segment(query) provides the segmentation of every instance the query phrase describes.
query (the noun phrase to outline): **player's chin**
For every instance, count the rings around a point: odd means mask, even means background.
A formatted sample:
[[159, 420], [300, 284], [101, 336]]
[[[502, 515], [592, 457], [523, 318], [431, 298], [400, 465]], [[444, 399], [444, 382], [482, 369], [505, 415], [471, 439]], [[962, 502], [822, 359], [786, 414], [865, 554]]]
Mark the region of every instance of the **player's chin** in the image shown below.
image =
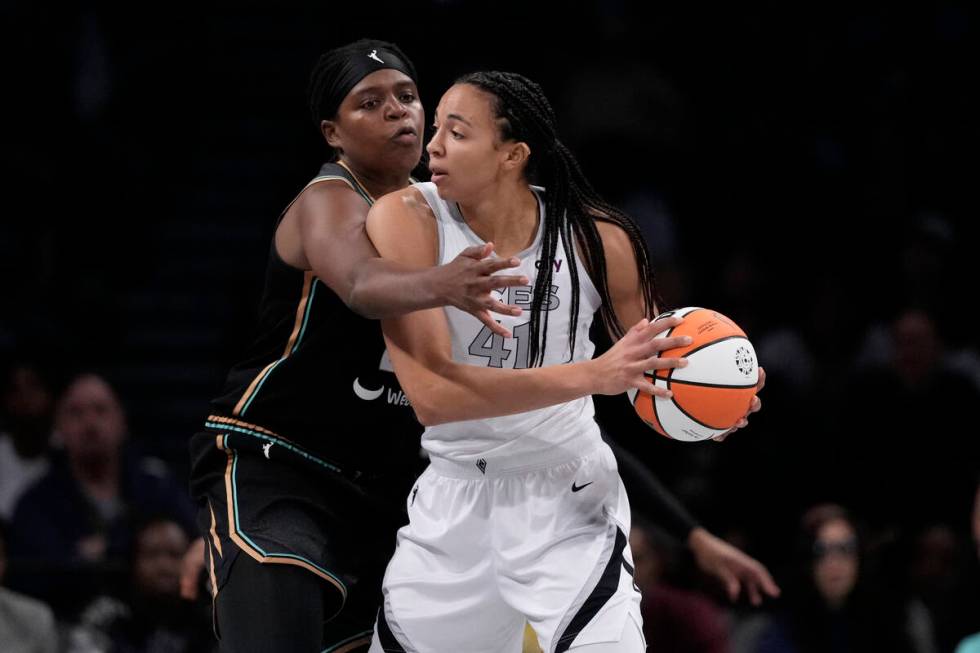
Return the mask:
[[420, 145], [415, 145], [409, 146], [393, 142], [386, 148], [385, 159], [388, 169], [406, 170], [410, 172], [418, 165], [421, 159], [422, 150]]
[[442, 199], [450, 202], [459, 201], [459, 195], [448, 175], [433, 175], [431, 180], [435, 184], [438, 195]]

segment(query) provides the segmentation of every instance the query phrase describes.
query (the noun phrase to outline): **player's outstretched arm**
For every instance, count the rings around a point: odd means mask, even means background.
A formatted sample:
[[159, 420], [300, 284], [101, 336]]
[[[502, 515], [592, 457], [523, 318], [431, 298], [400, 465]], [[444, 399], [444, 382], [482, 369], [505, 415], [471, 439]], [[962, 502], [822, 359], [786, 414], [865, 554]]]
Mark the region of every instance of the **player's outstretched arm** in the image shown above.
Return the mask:
[[520, 314], [520, 308], [503, 304], [490, 296], [489, 289], [507, 287], [527, 282], [520, 276], [497, 274], [520, 263], [514, 259], [504, 260], [490, 258], [486, 247], [473, 247], [464, 251], [454, 260], [442, 266], [411, 266], [381, 258], [364, 231], [367, 208], [363, 199], [342, 183], [322, 182], [309, 187], [301, 194], [277, 231], [277, 247], [281, 254], [286, 251], [289, 264], [311, 270], [333, 290], [352, 310], [367, 318], [381, 318], [427, 308], [451, 305], [474, 314], [498, 334], [508, 335], [489, 313]]
[[742, 592], [754, 606], [761, 605], [764, 595], [776, 599], [782, 592], [764, 565], [739, 549], [715, 536], [703, 528], [695, 527], [688, 536], [687, 542], [693, 553], [698, 566], [706, 573], [713, 576], [723, 584], [730, 601], [734, 602]]
[[523, 312], [519, 307], [505, 304], [491, 294], [491, 290], [528, 284], [528, 280], [525, 276], [501, 274], [505, 270], [521, 265], [517, 258], [504, 259], [492, 257], [493, 245], [489, 243], [466, 248], [450, 262], [443, 265], [418, 268], [408, 266], [375, 256], [365, 260], [354, 268], [348, 305], [364, 317], [384, 318], [416, 310], [446, 306], [452, 306], [472, 314], [493, 332], [505, 337], [512, 337], [508, 330], [493, 318], [492, 313], [517, 316]]
[[[395, 371], [420, 421], [427, 425], [525, 412], [592, 394], [617, 394], [634, 387], [658, 394], [666, 392], [647, 381], [642, 372], [649, 369], [675, 367], [682, 364], [679, 359], [657, 358], [658, 352], [682, 344], [678, 338], [659, 338], [655, 336], [680, 322], [665, 320], [654, 325], [642, 319], [607, 353], [593, 360], [574, 364], [526, 369], [498, 369], [459, 364], [453, 361], [448, 323], [444, 311], [430, 309], [383, 320], [382, 327]], [[434, 218], [419, 206], [418, 190], [406, 189], [382, 198], [371, 210], [367, 222], [368, 234], [383, 257], [410, 266], [432, 266], [437, 260], [438, 239]]]

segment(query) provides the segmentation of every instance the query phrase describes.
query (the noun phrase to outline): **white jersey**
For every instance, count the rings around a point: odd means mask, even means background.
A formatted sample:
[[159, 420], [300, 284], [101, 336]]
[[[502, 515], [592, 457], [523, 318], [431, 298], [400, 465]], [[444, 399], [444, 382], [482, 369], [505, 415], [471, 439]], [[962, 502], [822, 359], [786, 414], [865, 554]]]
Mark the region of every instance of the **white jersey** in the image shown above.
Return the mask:
[[[462, 462], [476, 462], [490, 456], [507, 456], [545, 452], [584, 435], [599, 438], [592, 398], [588, 396], [569, 402], [515, 415], [449, 423], [426, 428], [421, 444], [430, 454]], [[539, 226], [534, 240], [529, 248], [515, 255], [522, 262], [518, 268], [505, 270], [504, 274], [528, 276], [529, 286], [506, 288], [492, 293], [504, 303], [516, 305], [524, 309], [521, 316], [494, 315], [510, 331], [514, 337], [506, 339], [493, 333], [472, 315], [452, 307], [445, 308], [451, 336], [453, 360], [475, 366], [518, 369], [529, 367], [530, 335], [530, 309], [538, 264], [542, 256], [541, 245], [545, 211], [541, 188], [532, 187], [539, 201]], [[600, 295], [576, 253], [569, 262], [563, 247], [558, 245], [548, 309], [547, 343], [543, 365], [547, 366], [587, 360], [593, 356], [594, 345], [588, 336], [593, 316], [601, 304]], [[451, 262], [464, 248], [485, 243], [467, 225], [456, 204], [440, 199], [434, 183], [415, 183], [436, 216], [439, 241], [439, 264]], [[577, 265], [580, 288], [579, 313], [574, 351], [568, 351], [572, 292], [569, 264]]]

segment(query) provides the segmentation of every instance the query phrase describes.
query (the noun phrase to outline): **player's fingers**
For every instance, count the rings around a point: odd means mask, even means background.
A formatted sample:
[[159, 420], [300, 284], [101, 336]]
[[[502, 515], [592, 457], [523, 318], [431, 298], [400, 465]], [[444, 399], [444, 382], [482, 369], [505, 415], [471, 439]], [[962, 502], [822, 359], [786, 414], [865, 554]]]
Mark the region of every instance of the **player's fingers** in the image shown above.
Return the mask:
[[486, 308], [489, 310], [502, 315], [519, 316], [522, 314], [523, 310], [518, 306], [505, 304], [496, 299], [492, 299], [486, 303]]
[[492, 245], [488, 243], [483, 245], [474, 245], [466, 248], [460, 252], [460, 256], [464, 256], [479, 261], [487, 257], [492, 250]]
[[637, 389], [657, 397], [664, 399], [670, 399], [674, 394], [666, 388], [654, 385], [653, 383], [649, 382], [648, 377], [643, 377], [643, 381], [638, 381], [634, 384]]
[[740, 583], [736, 575], [726, 568], [722, 567], [718, 572], [725, 587], [726, 593], [732, 602], [736, 601], [738, 597], [740, 589]]
[[641, 362], [645, 370], [679, 368], [688, 366], [688, 359], [679, 357], [662, 358], [658, 356], [652, 356]]
[[512, 338], [511, 332], [493, 318], [490, 314], [488, 310], [483, 309], [471, 313], [478, 319], [492, 332], [505, 338]]
[[692, 338], [689, 336], [675, 336], [677, 337], [661, 338], [657, 338], [651, 341], [651, 346], [656, 348], [657, 351], [665, 351], [681, 347], [686, 346], [692, 343]]
[[497, 275], [488, 278], [484, 284], [484, 288], [488, 292], [491, 290], [507, 287], [527, 285], [529, 281], [526, 276], [518, 275]]
[[750, 412], [758, 412], [761, 408], [762, 402], [759, 397], [755, 396], [752, 401], [750, 408]]
[[781, 589], [775, 582], [767, 572], [765, 573], [767, 580], [763, 585], [763, 589], [770, 597], [774, 598], [778, 598], [781, 594]]
[[510, 268], [519, 267], [521, 263], [520, 259], [513, 257], [505, 259], [499, 258], [491, 258], [484, 260], [481, 264], [481, 271], [486, 274], [493, 274], [499, 271]]
[[757, 392], [761, 391], [765, 385], [766, 374], [764, 369], [760, 365], [758, 372]]
[[635, 324], [631, 327], [628, 333], [637, 334], [642, 333], [650, 324], [648, 320], [644, 318], [640, 320]]
[[672, 397], [673, 393], [665, 387], [656, 385], [653, 381], [653, 377], [644, 372], [639, 373], [637, 377], [631, 384], [631, 386], [641, 391], [659, 398], [668, 399]]
[[756, 562], [752, 566], [751, 572], [753, 580], [761, 589], [766, 594], [774, 598], [779, 596], [781, 591], [769, 572], [761, 563]]
[[648, 327], [654, 334], [662, 332], [680, 325], [685, 320], [682, 316], [673, 315], [666, 318], [657, 318], [650, 322]]
[[724, 442], [727, 437], [736, 429], [732, 429], [726, 432], [719, 435], [712, 437], [711, 440], [715, 442]]

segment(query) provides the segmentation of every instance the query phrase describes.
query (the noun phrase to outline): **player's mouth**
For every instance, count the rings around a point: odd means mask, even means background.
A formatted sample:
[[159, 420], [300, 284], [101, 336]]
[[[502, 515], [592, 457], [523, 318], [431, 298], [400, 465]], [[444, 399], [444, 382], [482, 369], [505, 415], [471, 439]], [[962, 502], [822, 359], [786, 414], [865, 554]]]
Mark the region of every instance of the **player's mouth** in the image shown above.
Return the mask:
[[391, 139], [392, 140], [397, 143], [405, 145], [416, 145], [419, 141], [418, 133], [415, 128], [411, 126], [404, 126], [395, 132]]
[[437, 184], [444, 180], [448, 175], [448, 173], [445, 168], [443, 168], [437, 165], [430, 165], [431, 179], [432, 182]]

